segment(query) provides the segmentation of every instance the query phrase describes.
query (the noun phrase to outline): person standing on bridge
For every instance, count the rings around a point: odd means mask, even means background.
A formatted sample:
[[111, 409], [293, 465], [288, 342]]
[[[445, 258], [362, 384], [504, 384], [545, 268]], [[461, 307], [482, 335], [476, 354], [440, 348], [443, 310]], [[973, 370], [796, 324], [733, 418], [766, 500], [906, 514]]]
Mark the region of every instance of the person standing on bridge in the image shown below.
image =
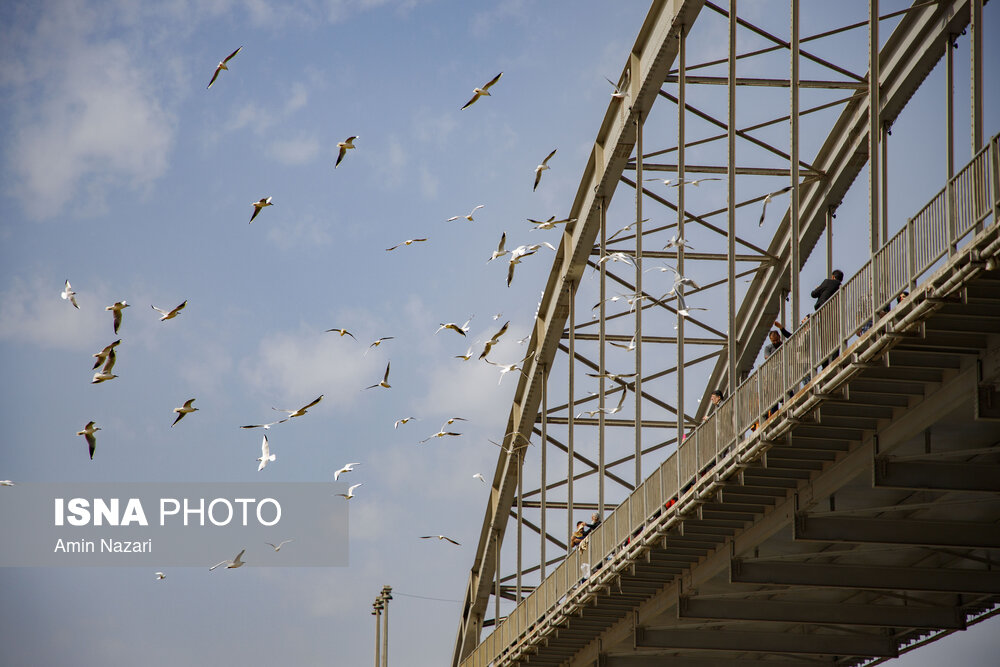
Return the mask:
[[832, 271], [831, 277], [826, 279], [811, 292], [811, 296], [816, 299], [814, 306], [814, 310], [818, 310], [841, 286], [843, 279], [843, 272], [838, 269]]

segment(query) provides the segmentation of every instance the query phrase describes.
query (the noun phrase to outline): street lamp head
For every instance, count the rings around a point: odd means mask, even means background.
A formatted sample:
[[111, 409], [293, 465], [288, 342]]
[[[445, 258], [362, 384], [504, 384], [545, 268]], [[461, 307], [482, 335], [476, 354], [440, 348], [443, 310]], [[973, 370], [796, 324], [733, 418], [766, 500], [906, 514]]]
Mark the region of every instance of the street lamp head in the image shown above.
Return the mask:
[[392, 587], [388, 585], [384, 585], [382, 589], [381, 595], [382, 599], [387, 601], [393, 599], [392, 594], [391, 596]]

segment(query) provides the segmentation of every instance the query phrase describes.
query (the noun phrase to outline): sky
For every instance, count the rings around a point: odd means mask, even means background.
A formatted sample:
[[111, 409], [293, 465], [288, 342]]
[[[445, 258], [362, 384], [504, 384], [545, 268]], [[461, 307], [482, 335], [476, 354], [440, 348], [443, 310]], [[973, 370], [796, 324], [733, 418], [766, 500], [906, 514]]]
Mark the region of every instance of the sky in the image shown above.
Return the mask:
[[[232, 554], [211, 555], [203, 568], [175, 568], [157, 582], [151, 568], [0, 568], [0, 638], [5, 664], [273, 664], [364, 664], [372, 655], [371, 603], [385, 584], [393, 585], [390, 655], [417, 667], [450, 661], [462, 599], [489, 494], [474, 472], [492, 480], [498, 450], [516, 382], [485, 363], [455, 359], [510, 320], [510, 329], [489, 358], [506, 364], [520, 359], [554, 255], [544, 247], [519, 265], [508, 288], [506, 259], [486, 262], [505, 231], [508, 245], [560, 241], [560, 231], [533, 231], [525, 220], [567, 216], [611, 94], [649, 6], [642, 2], [465, 2], [438, 0], [179, 0], [147, 2], [6, 2], [0, 5], [0, 354], [7, 376], [0, 410], [7, 444], [0, 452], [0, 477], [18, 482], [327, 481], [346, 461], [362, 462], [349, 479], [364, 483], [350, 505], [350, 565], [338, 568], [255, 568], [209, 572], [207, 566]], [[892, 232], [944, 184], [942, 74], [939, 66], [892, 129], [889, 175]], [[938, 664], [988, 665], [997, 647], [995, 620], [893, 662], [904, 667]], [[865, 261], [858, 250], [867, 193], [863, 171], [838, 213], [834, 256], [849, 276]], [[957, 165], [968, 161], [968, 42], [960, 40], [956, 58]], [[269, 431], [276, 461], [259, 474], [260, 432], [237, 429], [305, 404], [324, 395], [309, 414]], [[719, 57], [725, 23], [702, 16], [690, 41], [689, 63]], [[814, 7], [802, 18], [804, 35], [866, 17], [865, 3], [853, 1], [835, 17]], [[856, 31], [816, 51], [865, 72], [864, 35]], [[91, 355], [121, 337], [114, 381], [91, 385]], [[747, 17], [786, 35], [786, 3], [746, 3]], [[646, 145], [670, 145], [673, 108], [660, 103]], [[788, 97], [760, 101], [746, 92], [747, 122], [785, 112]], [[623, 185], [608, 216], [613, 229], [629, 223], [635, 194]], [[766, 244], [787, 200], [775, 199], [771, 229], [756, 229], [757, 208], [744, 210], [748, 236]], [[689, 195], [689, 205], [711, 208], [724, 204], [724, 189], [707, 182]], [[688, 100], [723, 114], [724, 88], [701, 87]], [[1000, 132], [1000, 106], [994, 86], [986, 99], [986, 135]], [[92, 462], [77, 432], [91, 419], [101, 426]], [[825, 260], [816, 254], [803, 269], [802, 282], [811, 286], [825, 277]], [[803, 156], [813, 155], [827, 132], [803, 123]], [[129, 303], [118, 337], [104, 307], [124, 298]], [[460, 436], [420, 443], [454, 415]], [[194, 396], [199, 410], [171, 429], [175, 408]], [[461, 111], [473, 92], [502, 71], [488, 97]], [[725, 144], [692, 152], [689, 161], [717, 162]], [[186, 300], [185, 311], [166, 323], [149, 307], [172, 308]], [[596, 279], [581, 285], [582, 312], [594, 302]], [[243, 48], [207, 90], [217, 63], [238, 47]], [[987, 6], [987, 35], [1000, 35], [996, 7]], [[78, 310], [59, 297], [67, 278], [77, 293]], [[998, 45], [986, 39], [987, 71], [999, 64]], [[764, 76], [771, 62], [750, 62], [740, 74]], [[534, 166], [557, 149], [534, 192]], [[337, 142], [359, 137], [336, 169]], [[361, 389], [379, 381], [391, 361], [391, 389]], [[273, 202], [248, 225], [254, 201], [269, 197]], [[467, 336], [437, 328], [471, 319]], [[760, 134], [787, 143], [787, 125]], [[462, 546], [417, 537], [443, 532]], [[18, 488], [0, 486], [0, 502], [10, 502]], [[648, 215], [667, 220], [667, 211], [646, 203]], [[692, 268], [703, 281], [719, 267]], [[698, 396], [690, 395], [684, 408], [693, 415]], [[357, 339], [325, 332], [346, 327]], [[741, 49], [761, 44], [742, 34]], [[366, 354], [369, 342], [394, 337]], [[385, 251], [416, 237], [429, 240]], [[809, 120], [828, 126], [835, 114]], [[693, 135], [709, 131], [690, 120]]]

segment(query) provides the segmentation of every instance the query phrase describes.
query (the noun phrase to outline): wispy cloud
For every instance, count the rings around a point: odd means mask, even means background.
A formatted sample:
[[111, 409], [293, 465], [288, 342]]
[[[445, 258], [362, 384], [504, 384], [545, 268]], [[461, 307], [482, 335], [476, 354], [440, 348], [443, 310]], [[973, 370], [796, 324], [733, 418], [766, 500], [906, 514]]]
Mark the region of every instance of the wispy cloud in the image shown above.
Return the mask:
[[0, 340], [23, 344], [37, 345], [50, 348], [77, 350], [89, 349], [105, 338], [110, 330], [111, 315], [103, 312], [104, 303], [99, 296], [79, 290], [78, 302], [81, 306], [79, 310], [60, 298], [62, 282], [47, 283], [41, 276], [28, 280], [14, 278], [7, 289], [0, 293]]
[[313, 161], [320, 154], [320, 143], [314, 136], [302, 136], [294, 138], [272, 141], [268, 147], [269, 155], [279, 162], [286, 165], [302, 165]]

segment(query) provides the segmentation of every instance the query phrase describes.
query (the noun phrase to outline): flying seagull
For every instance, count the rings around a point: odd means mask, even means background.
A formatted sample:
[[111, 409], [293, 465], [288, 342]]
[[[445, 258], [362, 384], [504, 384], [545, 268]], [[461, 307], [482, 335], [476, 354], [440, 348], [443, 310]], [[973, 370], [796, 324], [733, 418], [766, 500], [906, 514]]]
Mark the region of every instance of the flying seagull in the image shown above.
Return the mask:
[[113, 329], [115, 334], [117, 334], [122, 321], [122, 310], [130, 305], [124, 300], [123, 300], [113, 304], [113, 305], [105, 307], [105, 311], [112, 311], [113, 315]]
[[269, 430], [271, 426], [282, 423], [288, 421], [288, 417], [274, 422], [264, 424], [244, 425], [239, 427], [242, 429], [247, 429], [262, 428], [266, 430]]
[[446, 536], [442, 535], [428, 535], [426, 536], [421, 536], [420, 540], [421, 539], [433, 539], [444, 540], [460, 547], [460, 543]]
[[151, 308], [155, 310], [161, 314], [160, 321], [164, 321], [175, 318], [186, 305], [187, 301], [186, 300], [173, 309], [169, 311], [163, 310], [151, 305]]
[[394, 429], [397, 429], [400, 424], [405, 424], [412, 420], [417, 419], [414, 417], [406, 417], [399, 419], [394, 422]]
[[517, 264], [521, 263], [521, 259], [536, 253], [543, 245], [555, 251], [555, 247], [546, 241], [540, 244], [522, 245], [516, 248], [511, 252], [511, 256], [509, 262], [507, 281], [507, 286], [510, 287], [514, 272], [514, 268]]
[[540, 164], [535, 167], [535, 176], [533, 190], [534, 192], [537, 188], [543, 171], [550, 169], [547, 163], [554, 156], [558, 149], [553, 149]]
[[661, 181], [665, 186], [672, 187], [678, 187], [682, 185], [691, 185], [698, 187], [702, 182], [724, 180], [726, 179], [719, 177], [710, 177], [698, 179], [693, 179], [689, 180], [685, 179], [661, 179], [653, 177], [653, 178], [643, 179], [647, 181]]
[[439, 329], [435, 333], [435, 334], [445, 329], [449, 329], [454, 331], [465, 337], [469, 330], [472, 317], [470, 317], [461, 327], [455, 323], [440, 323]]
[[779, 190], [770, 193], [765, 196], [763, 200], [763, 204], [760, 218], [758, 224], [759, 227], [763, 225], [765, 218], [766, 209], [768, 204], [772, 199], [775, 196], [789, 192], [792, 188], [792, 186], [787, 186]]
[[402, 246], [408, 246], [414, 243], [421, 242], [425, 242], [429, 239], [425, 238], [418, 238], [414, 239], [409, 239], [402, 242], [398, 244], [386, 249], [387, 252], [392, 251]]
[[454, 221], [463, 218], [470, 222], [474, 222], [473, 216], [476, 211], [485, 206], [486, 205], [476, 205], [469, 214], [462, 216], [454, 216], [445, 220], [448, 222]]
[[64, 300], [69, 300], [75, 308], [80, 309], [75, 297], [77, 293], [72, 290], [70, 282], [66, 279], [64, 289], [60, 296]]
[[8, 487], [10, 486], [14, 486], [15, 484], [13, 481], [9, 480], [0, 480], [0, 486], [4, 486]]
[[444, 425], [448, 425], [452, 424], [456, 421], [468, 421], [468, 419], [461, 417], [456, 417], [458, 416], [454, 417], [451, 417], [447, 419]]
[[369, 389], [379, 387], [387, 388], [391, 388], [388, 382], [389, 375], [391, 362], [387, 362], [387, 366], [382, 381], [364, 388]]
[[99, 352], [91, 356], [97, 358], [92, 370], [95, 370], [104, 363], [105, 363], [109, 356], [117, 345], [121, 344], [121, 339], [118, 339], [104, 348]]
[[233, 569], [238, 568], [245, 564], [245, 561], [240, 560], [245, 552], [245, 548], [238, 553], [235, 559], [231, 560], [224, 560], [209, 568], [211, 571], [223, 565], [228, 569]]
[[353, 145], [353, 141], [359, 138], [357, 135], [348, 137], [344, 142], [338, 142], [337, 146], [339, 149], [338, 157], [335, 164], [335, 168], [338, 167], [341, 162], [344, 158], [348, 150], [357, 148]]
[[692, 246], [682, 237], [678, 237], [675, 233], [666, 243], [663, 249], [684, 247], [685, 248], [689, 248], [693, 250], [693, 246]]
[[381, 337], [376, 340], [369, 345], [365, 352], [363, 356], [366, 356], [371, 349], [376, 348], [383, 342], [388, 340], [392, 340], [394, 339], [393, 335], [388, 337]]
[[186, 400], [183, 406], [173, 409], [174, 412], [179, 414], [172, 424], [171, 427], [175, 425], [185, 416], [189, 413], [200, 410], [199, 408], [193, 407], [193, 403], [196, 399], [194, 398]]
[[158, 580], [162, 580], [166, 578], [166, 577], [165, 573], [158, 571], [155, 574], [155, 579]]
[[620, 84], [616, 84], [612, 81], [606, 77], [605, 77], [609, 84], [611, 84], [614, 89], [614, 91], [611, 95], [612, 98], [623, 99], [626, 94], [625, 89], [627, 81]]
[[490, 96], [489, 89], [498, 82], [504, 72], [501, 72], [483, 86], [475, 88], [473, 97], [461, 108], [462, 111], [477, 101], [482, 96]]
[[503, 232], [496, 250], [492, 252], [491, 257], [487, 261], [489, 262], [500, 257], [504, 256], [510, 252], [505, 249], [506, 238], [506, 234], [507, 233]]
[[75, 434], [84, 436], [88, 444], [89, 448], [90, 459], [92, 460], [96, 449], [96, 441], [95, 432], [102, 429], [96, 426], [95, 421], [89, 421], [82, 430]]
[[472, 477], [479, 480], [483, 483], [485, 484], [487, 483], [485, 479], [481, 473], [476, 473], [472, 475]]
[[227, 63], [240, 52], [243, 47], [241, 46], [220, 62], [217, 66], [210, 82], [206, 89], [210, 89], [223, 69], [228, 71]]
[[349, 500], [354, 497], [354, 491], [364, 483], [358, 483], [350, 486], [347, 493], [335, 494]]
[[248, 224], [251, 224], [263, 208], [273, 205], [271, 201], [272, 197], [268, 195], [268, 197], [260, 199], [259, 201], [251, 203], [254, 209], [252, 215]]
[[491, 361], [487, 359], [485, 361], [490, 364], [496, 366], [501, 369], [500, 372], [500, 377], [498, 381], [498, 386], [501, 382], [506, 373], [511, 372], [516, 370], [524, 374], [523, 369], [517, 365], [527, 360], [535, 353], [529, 351], [529, 354], [522, 359], [511, 364], [502, 364]]
[[326, 330], [326, 332], [334, 332], [338, 333], [342, 338], [345, 334], [356, 340], [355, 336], [350, 332], [344, 328], [334, 328]]
[[113, 344], [108, 351], [102, 368], [99, 372], [95, 373], [92, 380], [92, 384], [95, 384], [110, 380], [118, 376], [114, 374], [113, 375], [112, 370], [116, 362], [116, 355]]
[[272, 407], [272, 410], [288, 413], [288, 419], [305, 415], [308, 409], [316, 405], [323, 399], [323, 395], [320, 396], [308, 404], [298, 409], [294, 410], [277, 409]]
[[422, 444], [427, 442], [434, 438], [453, 437], [461, 436], [461, 433], [453, 432], [447, 432], [442, 429], [438, 432], [418, 442], [418, 444]]
[[276, 545], [268, 542], [264, 542], [273, 548], [276, 553], [286, 544], [295, 540], [293, 539], [287, 539], [280, 542]]
[[486, 359], [493, 346], [497, 344], [499, 340], [506, 332], [510, 323], [509, 319], [485, 344], [482, 352], [479, 357], [480, 360]]
[[263, 437], [261, 448], [262, 453], [260, 457], [256, 459], [259, 463], [258, 471], [262, 471], [266, 467], [268, 463], [276, 460], [276, 455], [272, 454], [270, 451], [268, 440], [266, 434]]
[[568, 218], [559, 220], [555, 220], [555, 216], [551, 216], [550, 218], [544, 221], [535, 220], [529, 218], [528, 221], [536, 226], [531, 231], [555, 229], [555, 225], [572, 223], [576, 221], [576, 218]]
[[338, 470], [334, 472], [334, 477], [336, 482], [338, 480], [340, 475], [344, 473], [351, 472], [354, 470], [354, 466], [360, 465], [360, 463], [355, 462], [351, 463], [348, 463]]

